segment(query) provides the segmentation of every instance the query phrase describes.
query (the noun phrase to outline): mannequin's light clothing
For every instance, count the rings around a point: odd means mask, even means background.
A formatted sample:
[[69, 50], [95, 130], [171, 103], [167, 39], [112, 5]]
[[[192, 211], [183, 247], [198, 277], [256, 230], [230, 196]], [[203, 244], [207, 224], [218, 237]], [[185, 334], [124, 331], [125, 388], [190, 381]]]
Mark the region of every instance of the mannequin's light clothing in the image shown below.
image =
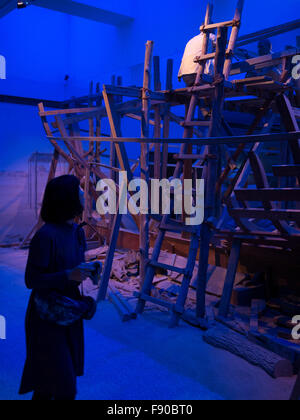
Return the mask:
[[[203, 33], [200, 33], [199, 35], [190, 40], [186, 46], [178, 76], [181, 79], [185, 75], [196, 74], [199, 68], [199, 64], [194, 62], [195, 57], [202, 55], [203, 41]], [[205, 74], [209, 74], [213, 75], [214, 69], [214, 60], [209, 60], [206, 64], [205, 70]], [[216, 42], [216, 36], [210, 33], [210, 39], [208, 45], [208, 54], [213, 52], [214, 46]]]

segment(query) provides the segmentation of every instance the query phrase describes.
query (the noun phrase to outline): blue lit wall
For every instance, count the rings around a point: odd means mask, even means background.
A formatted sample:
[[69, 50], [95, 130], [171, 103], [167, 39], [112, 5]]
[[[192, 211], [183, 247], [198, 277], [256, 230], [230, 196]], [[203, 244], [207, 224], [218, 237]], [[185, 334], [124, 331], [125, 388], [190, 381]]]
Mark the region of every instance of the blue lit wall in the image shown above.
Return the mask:
[[[32, 6], [26, 9], [12, 12], [0, 21], [0, 53], [7, 58], [7, 81], [0, 80], [0, 94], [35, 97], [60, 100], [75, 95], [87, 94], [90, 81], [109, 83], [112, 74], [123, 75], [124, 84], [141, 84], [145, 44], [148, 39], [155, 40], [155, 54], [162, 56], [162, 78], [163, 84], [167, 57], [175, 59], [174, 85], [177, 86], [176, 74], [184, 47], [188, 39], [198, 33], [198, 29], [203, 20], [205, 9], [205, 1], [191, 0], [185, 3], [180, 0], [152, 0], [150, 4], [140, 0], [131, 0], [123, 1], [113, 0], [108, 3], [111, 10], [130, 15], [135, 18], [134, 23], [122, 28], [118, 28]], [[34, 150], [47, 151], [51, 150], [44, 138], [43, 130], [35, 109], [30, 107], [0, 104], [0, 141], [4, 143], [0, 160], [0, 170], [19, 167], [22, 161], [26, 167], [28, 157]], [[297, 15], [299, 0], [272, 1], [246, 0], [242, 31], [243, 34], [295, 19]], [[216, 0], [214, 21], [231, 19], [235, 8], [236, 0]], [[274, 50], [282, 49], [287, 44], [295, 44], [296, 32], [274, 38]], [[84, 0], [85, 4], [107, 7], [107, 1], [97, 0]], [[64, 79], [67, 73], [71, 79], [66, 83]], [[255, 50], [255, 45], [250, 49]]]
[[[299, 18], [299, 0], [245, 0], [245, 6], [243, 16], [243, 22], [241, 30], [241, 35], [247, 34], [270, 27], [291, 21]], [[215, 21], [226, 20], [232, 18], [232, 12], [234, 9], [236, 4], [236, 0], [216, 0], [216, 5], [214, 11], [214, 17]], [[299, 28], [298, 30], [272, 38], [273, 46], [274, 51], [279, 51], [285, 48], [285, 46], [291, 44], [295, 46], [296, 42], [296, 36], [300, 34]], [[253, 45], [249, 45], [249, 49], [256, 51], [256, 44]]]

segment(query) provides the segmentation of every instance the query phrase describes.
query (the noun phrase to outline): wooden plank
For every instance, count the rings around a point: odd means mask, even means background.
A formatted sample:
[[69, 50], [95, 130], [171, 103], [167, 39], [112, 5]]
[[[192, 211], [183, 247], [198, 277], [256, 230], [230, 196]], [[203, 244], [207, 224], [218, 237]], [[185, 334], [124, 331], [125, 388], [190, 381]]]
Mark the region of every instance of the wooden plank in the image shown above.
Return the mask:
[[[219, 28], [217, 38], [215, 68], [215, 80], [216, 86], [213, 100], [211, 124], [208, 136], [213, 137], [220, 134], [222, 127], [222, 115], [224, 104], [224, 77], [223, 72], [225, 65], [226, 49], [228, 33], [228, 28]], [[207, 276], [210, 241], [212, 233], [209, 227], [205, 224], [201, 229], [200, 246], [200, 255], [198, 272], [197, 277], [197, 297], [196, 314], [198, 318], [205, 318], [205, 308]], [[219, 145], [209, 145], [208, 152], [209, 157], [206, 172], [206, 183], [205, 188], [206, 192], [205, 201], [205, 219], [217, 216], [218, 210], [218, 197], [216, 189], [217, 182], [219, 175], [218, 171], [219, 167], [220, 157], [217, 159], [212, 159], [213, 156], [219, 156]]]
[[262, 201], [260, 202], [267, 201], [300, 201], [300, 188], [272, 189], [273, 188], [268, 189], [266, 188], [264, 189], [239, 189], [235, 190], [235, 194], [238, 201]]
[[231, 232], [230, 233], [226, 232], [220, 231], [220, 234], [216, 234], [214, 238], [233, 240], [234, 238], [238, 238], [245, 244], [253, 244], [259, 247], [265, 246], [270, 247], [282, 248], [291, 249], [299, 249], [300, 245], [300, 237], [298, 236], [292, 237], [294, 236], [286, 236], [286, 238], [279, 237], [275, 238], [271, 236], [269, 236], [267, 231], [258, 232], [260, 233], [255, 235], [251, 234], [247, 235], [246, 233], [242, 234]]
[[259, 331], [259, 317], [260, 313], [264, 310], [266, 306], [266, 302], [264, 300], [254, 299], [253, 298], [251, 305], [250, 325], [250, 331], [253, 333], [255, 333]]
[[[154, 43], [153, 41], [148, 41], [146, 45], [144, 69], [142, 104], [142, 112], [141, 137], [145, 139], [150, 137], [149, 127], [150, 111], [151, 104], [150, 103], [149, 93], [151, 78], [151, 70], [153, 53]], [[146, 270], [146, 261], [148, 260], [149, 252], [149, 214], [140, 214], [140, 275], [141, 283], [145, 282]], [[145, 181], [149, 186], [149, 148], [148, 144], [141, 144], [141, 155], [140, 159], [141, 175], [141, 179]]]
[[[164, 107], [163, 124], [163, 136], [164, 140], [169, 138], [171, 117], [170, 113], [171, 105], [167, 103]], [[162, 164], [161, 173], [162, 179], [167, 179], [167, 174], [168, 156], [169, 156], [168, 152], [169, 150], [167, 142], [163, 142], [162, 147]], [[173, 86], [173, 67], [174, 63], [172, 59], [168, 59], [167, 63], [166, 86], [166, 90], [172, 90]]]
[[300, 117], [300, 108], [295, 108], [294, 106], [293, 111], [295, 116], [298, 120]]
[[277, 165], [279, 166], [274, 166], [272, 167], [274, 175], [278, 177], [299, 177], [300, 175], [300, 165]]
[[[216, 145], [225, 144], [229, 145], [263, 143], [268, 143], [292, 141], [299, 139], [300, 135], [300, 131], [294, 132], [287, 132], [271, 134], [258, 134], [242, 136], [201, 138], [202, 139], [190, 138], [186, 138], [184, 143], [188, 145], [189, 144], [201, 146], [210, 145]], [[108, 141], [106, 142], [125, 143], [134, 143], [155, 144], [164, 142], [168, 144], [182, 144], [182, 139], [175, 138], [163, 139], [132, 138], [124, 137], [120, 138], [110, 137], [96, 137], [92, 138], [88, 137], [72, 137], [72, 141], [89, 141], [92, 139], [99, 142]], [[69, 137], [55, 137], [51, 135], [46, 137], [50, 139], [59, 140], [69, 139]]]
[[[161, 179], [161, 145], [156, 143], [154, 153], [154, 179]], [[160, 58], [157, 56], [155, 56], [153, 61], [154, 69], [154, 87], [155, 91], [161, 91], [160, 68]], [[155, 116], [155, 130], [154, 135], [157, 139], [161, 137], [161, 105], [157, 105], [154, 110]]]
[[[181, 125], [184, 120], [184, 118], [182, 117], [180, 117], [171, 112], [169, 113], [170, 119], [171, 121], [177, 123], [175, 124]], [[199, 137], [197, 138], [201, 138], [203, 137], [203, 133], [199, 130], [195, 128], [193, 130], [195, 136]]]
[[32, 106], [37, 106], [41, 103], [43, 103], [45, 107], [50, 108], [58, 108], [63, 109], [65, 108], [65, 104], [63, 102], [44, 99], [34, 98], [16, 96], [8, 95], [0, 95], [0, 103], [6, 103], [19, 105]]
[[174, 305], [174, 304], [157, 298], [153, 297], [150, 295], [143, 293], [134, 292], [134, 296], [145, 302], [147, 301], [157, 305], [162, 306], [170, 310], [173, 309]]
[[40, 117], [49, 116], [63, 115], [74, 114], [95, 112], [99, 112], [103, 110], [103, 107], [94, 107], [90, 106], [89, 108], [79, 108], [63, 109], [48, 111], [39, 112]]
[[239, 33], [241, 21], [244, 5], [244, 0], [238, 0], [238, 1], [234, 17], [233, 21], [234, 20], [236, 24], [232, 29], [227, 51], [228, 52], [224, 67], [224, 74], [225, 80], [228, 80], [231, 71], [232, 63], [233, 56], [237, 41]]
[[276, 221], [293, 221], [300, 222], [300, 210], [286, 210], [272, 209], [268, 211], [262, 209], [254, 208], [245, 209], [241, 208], [236, 208], [228, 210], [232, 216], [236, 216], [240, 218], [253, 219], [267, 220]]
[[257, 31], [253, 33], [242, 36], [238, 38], [237, 47], [241, 47], [257, 41], [265, 39], [285, 33], [299, 28], [300, 26], [300, 20], [298, 19], [293, 21], [285, 23], [281, 25], [277, 25], [272, 27], [266, 28], [260, 31]]
[[189, 154], [182, 155], [178, 154], [175, 154], [173, 157], [174, 159], [179, 160], [203, 160], [207, 157], [205, 155]]
[[115, 286], [110, 285], [108, 288], [109, 292], [109, 300], [113, 303], [121, 317], [122, 321], [125, 322], [129, 321], [136, 318], [137, 317], [133, 310], [127, 301], [118, 290]]
[[[103, 118], [107, 116], [106, 109], [105, 107], [99, 107], [99, 110], [85, 113], [66, 118], [63, 122], [65, 126], [67, 126], [76, 122], [78, 123], [84, 121], [88, 120], [90, 118]], [[129, 113], [140, 112], [141, 107], [140, 105], [140, 101], [138, 100], [132, 100], [134, 101], [129, 101], [125, 103], [120, 103], [116, 104], [116, 111], [120, 113], [122, 115]]]
[[235, 279], [239, 261], [241, 249], [241, 242], [239, 239], [235, 239], [233, 243], [230, 257], [228, 265], [227, 273], [225, 281], [224, 288], [221, 300], [219, 311], [219, 316], [224, 317], [222, 318], [227, 318], [229, 311], [232, 294]]
[[[100, 287], [98, 292], [97, 301], [105, 300], [111, 273], [113, 261], [121, 226], [122, 216], [117, 208], [117, 213], [114, 218], [113, 221], [110, 239], [110, 244], [105, 263], [101, 279]], [[105, 104], [112, 134], [116, 138], [122, 134], [121, 131], [120, 121], [116, 112], [116, 108], [113, 103], [113, 95], [107, 95], [106, 86], [103, 86], [103, 97]], [[124, 144], [115, 143], [117, 153], [120, 166], [122, 170], [127, 172], [128, 183], [133, 179], [133, 177], [128, 158]], [[117, 126], [115, 123], [117, 120]]]
[[231, 21], [226, 21], [218, 23], [214, 23], [206, 25], [202, 25], [200, 28], [200, 29], [202, 32], [206, 31], [210, 31], [214, 29], [217, 29], [223, 27], [228, 27], [232, 26], [236, 24], [236, 21], [234, 20], [229, 20]]
[[[299, 131], [299, 127], [296, 119], [290, 102], [287, 96], [282, 94], [278, 96], [276, 100], [277, 106], [281, 115], [283, 123], [285, 128], [288, 132], [292, 132]], [[300, 131], [299, 133], [299, 139], [296, 140], [292, 140], [289, 142], [295, 164], [300, 164]], [[300, 181], [300, 176], [299, 179]]]
[[[132, 114], [128, 113], [130, 114], [125, 114], [124, 116], [141, 122], [142, 117], [140, 115]], [[149, 124], [156, 127], [157, 125], [156, 121], [154, 120], [149, 120]], [[159, 138], [162, 136], [160, 135], [156, 136]], [[160, 128], [162, 128], [162, 124], [160, 124]]]
[[[142, 99], [143, 95], [143, 90], [139, 88], [133, 87], [123, 87], [110, 85], [106, 85], [106, 90], [108, 94], [117, 95], [125, 97], [130, 97], [135, 98]], [[157, 101], [166, 102], [167, 98], [164, 92], [159, 92], [151, 91], [149, 85], [148, 98], [150, 100]]]
[[153, 267], [157, 268], [161, 268], [167, 271], [170, 271], [175, 272], [179, 274], [185, 275], [186, 273], [186, 269], [180, 268], [162, 263], [161, 262], [153, 261], [152, 260], [147, 263]]
[[216, 235], [216, 236], [221, 237], [222, 235], [227, 237], [234, 238], [234, 237], [239, 238], [246, 241], [252, 237], [255, 239], [256, 237], [258, 240], [262, 240], [265, 238], [266, 240], [270, 239], [271, 240], [284, 240], [284, 241], [288, 240], [292, 240], [299, 241], [300, 237], [300, 230], [299, 233], [294, 232], [292, 236], [287, 236], [287, 234], [284, 238], [282, 235], [277, 232], [271, 232], [263, 230], [256, 230], [252, 232], [249, 234], [241, 231], [237, 231], [233, 230], [233, 231], [226, 229], [220, 229]]
[[300, 399], [300, 370], [294, 387], [293, 390], [290, 400], [293, 401], [299, 401]]
[[184, 127], [209, 127], [210, 125], [210, 121], [184, 121], [180, 124]]
[[285, 58], [292, 57], [300, 53], [300, 50], [294, 49], [296, 50], [291, 50], [285, 51], [278, 53], [252, 58], [241, 62], [233, 63], [231, 71], [231, 75], [234, 75], [247, 72], [252, 69], [256, 67], [260, 67], [261, 68], [266, 67], [270, 67], [282, 64], [282, 59]]

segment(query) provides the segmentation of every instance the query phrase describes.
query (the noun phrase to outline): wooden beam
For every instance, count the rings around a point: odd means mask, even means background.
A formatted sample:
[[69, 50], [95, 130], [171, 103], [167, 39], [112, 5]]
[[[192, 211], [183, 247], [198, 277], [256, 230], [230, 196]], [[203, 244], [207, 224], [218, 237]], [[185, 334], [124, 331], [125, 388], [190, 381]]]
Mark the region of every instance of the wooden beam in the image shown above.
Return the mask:
[[64, 109], [65, 107], [63, 102], [59, 101], [53, 101], [51, 100], [34, 98], [17, 96], [7, 95], [0, 95], [0, 102], [2, 103], [6, 103], [19, 105], [34, 106], [38, 106], [42, 102], [44, 106], [48, 108], [55, 108]]
[[300, 201], [300, 188], [276, 189], [269, 188], [271, 189], [241, 189], [235, 190], [235, 194], [238, 201], [261, 201], [259, 202], [268, 201]]
[[117, 13], [109, 10], [84, 4], [76, 1], [70, 0], [35, 0], [32, 4], [36, 6], [41, 7], [52, 10], [87, 19], [117, 27], [132, 23], [135, 19], [131, 16], [128, 16], [124, 14]]
[[[154, 42], [149, 40], [146, 45], [144, 68], [142, 106], [142, 114], [141, 137], [146, 139], [150, 137], [149, 124], [151, 103], [150, 105], [149, 91], [151, 80], [151, 70], [153, 54]], [[149, 223], [150, 219], [148, 214], [140, 214], [140, 274], [141, 284], [145, 281], [147, 261], [149, 256]], [[140, 159], [141, 175], [141, 179], [145, 181], [149, 185], [149, 144], [141, 144], [141, 155]]]
[[238, 38], [237, 47], [241, 47], [251, 43], [259, 41], [259, 40], [268, 38], [276, 36], [300, 28], [300, 19], [296, 19], [298, 20], [291, 21], [284, 24], [271, 27], [242, 36]]
[[242, 15], [244, 6], [244, 1], [246, 0], [238, 0], [238, 1], [234, 17], [234, 22], [235, 20], [236, 24], [232, 29], [230, 38], [227, 51], [229, 53], [227, 56], [224, 67], [224, 74], [225, 80], [228, 80], [230, 73], [232, 65], [232, 62], [234, 51], [236, 47], [236, 43], [238, 36], [240, 28]]
[[258, 67], [260, 68], [269, 66], [278, 65], [282, 64], [282, 59], [285, 58], [292, 57], [300, 53], [300, 49], [293, 49], [295, 50], [290, 50], [258, 57], [252, 58], [244, 61], [238, 62], [233, 64], [231, 70], [231, 75], [234, 75], [246, 72], [254, 68]]
[[235, 239], [233, 244], [229, 261], [228, 266], [227, 273], [225, 281], [224, 288], [221, 300], [219, 312], [219, 316], [226, 318], [229, 312], [232, 293], [236, 275], [240, 256], [241, 248], [241, 242], [239, 239]]
[[4, 17], [5, 16], [15, 9], [16, 9], [17, 4], [16, 0], [7, 0], [1, 3], [5, 3], [0, 6], [0, 18]]
[[300, 165], [280, 165], [276, 166], [273, 166], [273, 172], [275, 176], [280, 177], [299, 177], [300, 175]]
[[[287, 131], [299, 131], [299, 138], [294, 141], [289, 141], [290, 146], [295, 164], [300, 164], [300, 134], [299, 127], [290, 102], [289, 98], [283, 94], [276, 97], [276, 103], [282, 119], [282, 123]], [[300, 176], [299, 179], [300, 181]]]
[[229, 209], [230, 215], [235, 216], [240, 218], [253, 219], [267, 220], [276, 221], [293, 221], [300, 222], [300, 210], [283, 210], [275, 209], [267, 210], [256, 208], [248, 208], [246, 209], [242, 208]]
[[[190, 144], [202, 146], [205, 145], [222, 145], [220, 144], [234, 145], [243, 143], [246, 144], [262, 143], [283, 142], [294, 140], [298, 140], [300, 137], [300, 132], [293, 132], [274, 134], [258, 134], [246, 136], [219, 137], [203, 138], [199, 139], [193, 138], [186, 138], [184, 142], [186, 144]], [[107, 141], [107, 142], [124, 143], [147, 143], [152, 144], [165, 142], [169, 144], [182, 144], [182, 139], [175, 138], [165, 139], [132, 138], [94, 137], [72, 137], [72, 141], [88, 141], [92, 140], [100, 142]], [[58, 137], [48, 136], [48, 138], [56, 140], [64, 140], [64, 137]], [[69, 136], [65, 139], [69, 140]]]

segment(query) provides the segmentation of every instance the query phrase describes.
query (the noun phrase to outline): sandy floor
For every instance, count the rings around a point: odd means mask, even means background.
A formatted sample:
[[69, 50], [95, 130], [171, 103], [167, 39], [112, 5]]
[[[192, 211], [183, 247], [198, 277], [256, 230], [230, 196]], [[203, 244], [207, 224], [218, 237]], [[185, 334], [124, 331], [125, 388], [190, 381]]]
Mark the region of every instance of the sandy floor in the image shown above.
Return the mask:
[[[136, 321], [123, 324], [111, 303], [106, 302], [101, 305], [95, 318], [86, 325], [86, 375], [79, 380], [79, 391], [78, 398], [83, 400], [98, 399], [134, 399], [176, 399], [209, 400], [213, 399], [244, 400], [264, 399], [271, 400], [287, 399], [290, 395], [294, 380], [288, 379], [273, 380], [263, 371], [228, 353], [210, 346], [203, 342], [201, 332], [183, 323], [176, 329], [168, 329], [168, 314], [148, 312]], [[7, 250], [0, 251], [0, 314], [7, 318], [7, 341], [0, 341], [0, 400], [20, 399], [17, 393], [25, 355], [24, 328], [24, 316], [29, 295], [23, 283], [23, 276], [26, 259], [26, 251]]]

